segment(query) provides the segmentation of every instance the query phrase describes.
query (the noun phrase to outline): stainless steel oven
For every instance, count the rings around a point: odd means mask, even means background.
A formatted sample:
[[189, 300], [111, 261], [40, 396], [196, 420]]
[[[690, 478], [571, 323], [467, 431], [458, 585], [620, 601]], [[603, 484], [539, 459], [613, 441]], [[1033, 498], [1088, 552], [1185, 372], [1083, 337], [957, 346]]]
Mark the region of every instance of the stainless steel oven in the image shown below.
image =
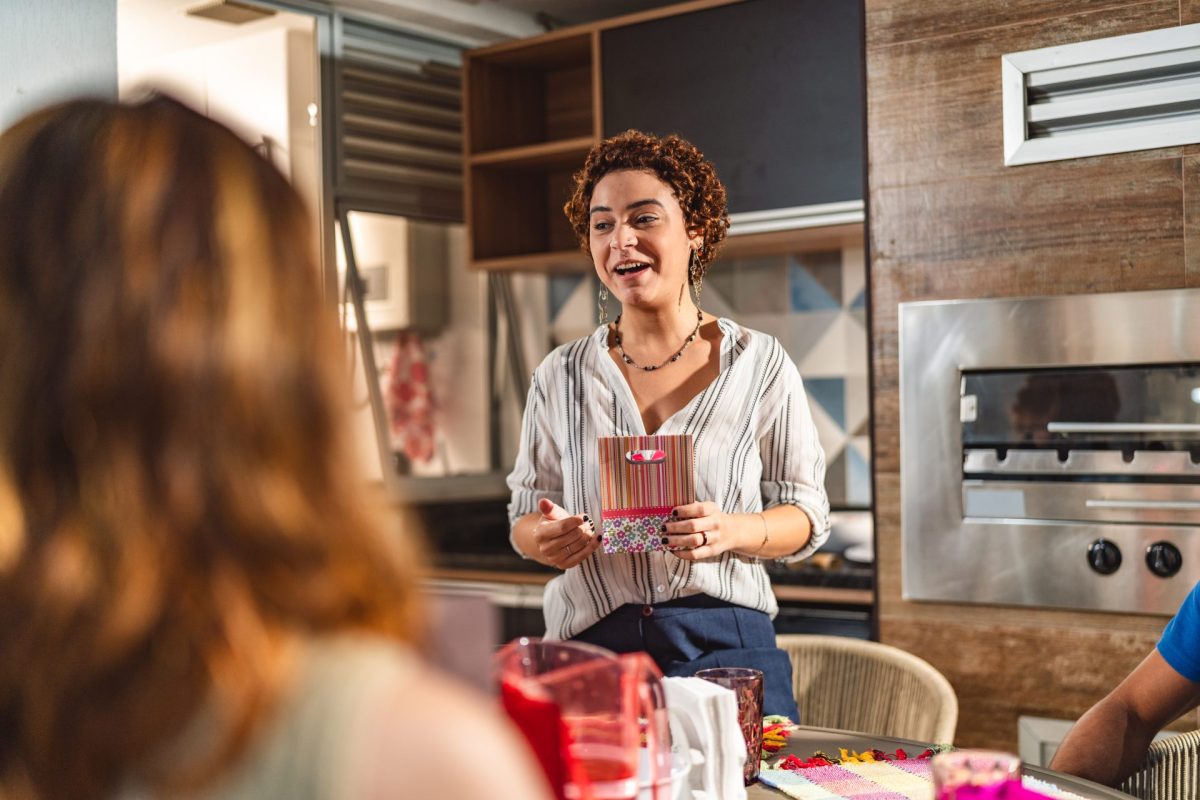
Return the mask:
[[1039, 298], [912, 303], [900, 306], [900, 381], [902, 530], [902, 587], [905, 598], [1154, 613], [1173, 613], [1200, 574], [1200, 294], [1200, 289]]

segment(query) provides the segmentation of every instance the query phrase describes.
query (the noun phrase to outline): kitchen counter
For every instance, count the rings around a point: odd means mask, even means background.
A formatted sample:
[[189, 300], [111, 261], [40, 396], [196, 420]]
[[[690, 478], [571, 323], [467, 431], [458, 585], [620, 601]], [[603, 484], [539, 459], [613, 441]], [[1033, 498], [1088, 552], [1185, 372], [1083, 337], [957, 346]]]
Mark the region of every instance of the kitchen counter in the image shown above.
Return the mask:
[[[497, 605], [507, 608], [540, 609], [542, 586], [560, 571], [517, 556], [510, 546], [505, 525], [507, 497], [421, 503], [410, 508], [427, 534], [434, 568], [430, 577], [437, 586], [459, 590], [476, 590], [490, 595]], [[833, 536], [828, 550], [796, 564], [766, 562], [776, 596], [781, 606], [853, 609], [859, 614], [865, 614], [873, 604], [873, 565], [857, 563], [843, 558], [840, 551], [847, 545]]]
[[[768, 569], [777, 599], [782, 602], [805, 602], [853, 605], [870, 605], [873, 601], [871, 566], [849, 562], [835, 554], [819, 553], [812, 558], [794, 565], [768, 562]], [[502, 584], [543, 585], [560, 571], [520, 557], [511, 552], [507, 553], [436, 553], [432, 576], [433, 580], [462, 582], [471, 581]]]

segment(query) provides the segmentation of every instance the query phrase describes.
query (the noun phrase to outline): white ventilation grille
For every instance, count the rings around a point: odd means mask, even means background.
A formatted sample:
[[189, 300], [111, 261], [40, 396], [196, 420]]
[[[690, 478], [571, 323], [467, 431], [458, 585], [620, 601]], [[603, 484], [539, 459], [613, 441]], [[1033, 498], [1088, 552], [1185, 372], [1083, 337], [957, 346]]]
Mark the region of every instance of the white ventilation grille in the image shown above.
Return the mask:
[[1005, 165], [1016, 165], [1163, 147], [1200, 142], [1200, 24], [1196, 24], [1003, 55], [1002, 68]]

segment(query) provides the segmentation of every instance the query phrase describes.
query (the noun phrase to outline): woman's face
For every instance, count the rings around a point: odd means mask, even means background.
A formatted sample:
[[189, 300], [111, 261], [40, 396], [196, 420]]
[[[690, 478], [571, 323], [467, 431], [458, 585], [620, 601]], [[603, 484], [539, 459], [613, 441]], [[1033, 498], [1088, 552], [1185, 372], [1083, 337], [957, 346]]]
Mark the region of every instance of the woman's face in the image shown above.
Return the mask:
[[681, 290], [686, 284], [690, 251], [702, 242], [698, 235], [689, 237], [682, 209], [669, 186], [652, 173], [639, 170], [622, 170], [607, 174], [597, 183], [592, 193], [589, 217], [589, 243], [591, 255], [599, 278], [623, 305], [652, 309], [678, 303]]

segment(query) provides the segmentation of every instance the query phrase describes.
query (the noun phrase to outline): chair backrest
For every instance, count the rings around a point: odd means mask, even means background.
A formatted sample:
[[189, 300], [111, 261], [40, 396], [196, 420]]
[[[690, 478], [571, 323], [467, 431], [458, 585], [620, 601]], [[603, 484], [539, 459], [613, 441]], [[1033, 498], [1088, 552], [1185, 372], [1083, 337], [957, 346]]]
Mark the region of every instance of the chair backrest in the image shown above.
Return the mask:
[[918, 657], [889, 645], [845, 637], [781, 633], [777, 638], [778, 646], [789, 654], [793, 669], [794, 694], [800, 710], [802, 724], [936, 743], [952, 744], [958, 713], [957, 698], [948, 680], [932, 666]]
[[1200, 731], [1193, 731], [1153, 742], [1142, 765], [1119, 787], [1120, 791], [1145, 800], [1197, 800], [1200, 796]]

